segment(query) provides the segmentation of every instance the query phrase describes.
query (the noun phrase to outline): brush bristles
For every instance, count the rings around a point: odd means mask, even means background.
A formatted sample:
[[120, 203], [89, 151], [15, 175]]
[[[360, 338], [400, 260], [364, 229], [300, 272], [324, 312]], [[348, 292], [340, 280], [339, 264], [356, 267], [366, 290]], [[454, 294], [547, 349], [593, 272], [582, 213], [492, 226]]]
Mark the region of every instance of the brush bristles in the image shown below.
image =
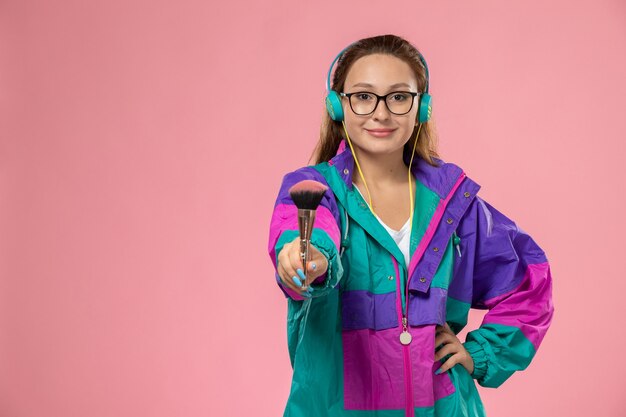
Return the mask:
[[315, 210], [319, 205], [328, 187], [318, 181], [310, 180], [303, 180], [290, 187], [289, 193], [296, 206], [300, 209], [308, 209]]

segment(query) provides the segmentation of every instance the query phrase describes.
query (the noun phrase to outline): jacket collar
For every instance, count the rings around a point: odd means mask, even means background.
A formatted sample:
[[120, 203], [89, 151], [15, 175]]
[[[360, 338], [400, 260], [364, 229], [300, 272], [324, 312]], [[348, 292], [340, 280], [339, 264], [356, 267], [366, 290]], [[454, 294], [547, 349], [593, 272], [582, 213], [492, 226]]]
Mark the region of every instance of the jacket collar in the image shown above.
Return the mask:
[[[411, 167], [412, 175], [423, 184], [437, 194], [440, 198], [445, 199], [452, 189], [459, 176], [463, 171], [460, 167], [452, 163], [446, 163], [441, 159], [433, 157], [433, 159], [438, 166], [433, 166], [420, 157], [415, 156]], [[330, 160], [328, 164], [336, 169], [341, 178], [345, 183], [348, 190], [352, 190], [352, 172], [355, 167], [353, 155], [351, 149], [346, 143], [346, 139], [342, 139], [335, 156]], [[410, 161], [405, 156], [405, 163], [408, 165]]]

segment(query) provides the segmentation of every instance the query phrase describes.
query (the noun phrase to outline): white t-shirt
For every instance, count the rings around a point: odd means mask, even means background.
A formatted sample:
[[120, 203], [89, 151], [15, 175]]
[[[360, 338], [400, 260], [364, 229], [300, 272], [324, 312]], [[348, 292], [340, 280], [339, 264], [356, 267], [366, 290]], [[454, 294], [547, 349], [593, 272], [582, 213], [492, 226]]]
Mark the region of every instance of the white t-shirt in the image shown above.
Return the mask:
[[[403, 254], [404, 255], [405, 263], [407, 269], [409, 264], [410, 259], [409, 255], [410, 233], [409, 234], [410, 226], [410, 217], [402, 227], [400, 230], [394, 230], [389, 227], [381, 220], [379, 216], [374, 213], [376, 217], [381, 224], [388, 232], [394, 240]], [[354, 187], [365, 200], [365, 197], [355, 185], [353, 182]]]

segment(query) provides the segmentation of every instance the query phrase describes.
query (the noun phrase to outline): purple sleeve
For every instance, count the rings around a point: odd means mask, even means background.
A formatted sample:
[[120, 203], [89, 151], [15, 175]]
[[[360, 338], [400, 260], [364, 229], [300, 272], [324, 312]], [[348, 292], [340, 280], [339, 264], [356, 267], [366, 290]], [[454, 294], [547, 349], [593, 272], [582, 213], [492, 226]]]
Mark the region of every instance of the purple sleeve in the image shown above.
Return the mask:
[[[284, 175], [271, 217], [268, 246], [268, 252], [274, 266], [277, 284], [286, 296], [296, 300], [303, 300], [304, 298], [283, 284], [277, 272], [278, 266], [277, 256], [284, 245], [299, 236], [298, 219], [298, 210], [288, 191], [294, 184], [305, 179], [314, 180], [326, 185], [327, 183], [323, 176], [312, 167], [305, 167]], [[340, 238], [340, 226], [339, 210], [333, 193], [330, 188], [325, 193], [317, 209], [310, 243], [326, 256], [329, 265], [327, 271], [316, 279], [311, 285], [315, 290], [313, 294], [314, 297], [323, 295], [334, 288], [341, 277], [343, 270], [339, 256]]]
[[472, 375], [482, 387], [498, 387], [516, 371], [525, 369], [536, 353], [551, 323], [554, 311], [552, 299], [552, 280], [549, 262], [544, 252], [531, 237], [514, 222], [481, 198], [477, 196], [459, 225], [458, 231], [464, 253], [455, 271], [464, 288], [467, 302], [471, 302], [472, 308], [489, 310], [484, 317], [480, 327], [468, 333], [464, 345], [474, 361], [474, 371]]

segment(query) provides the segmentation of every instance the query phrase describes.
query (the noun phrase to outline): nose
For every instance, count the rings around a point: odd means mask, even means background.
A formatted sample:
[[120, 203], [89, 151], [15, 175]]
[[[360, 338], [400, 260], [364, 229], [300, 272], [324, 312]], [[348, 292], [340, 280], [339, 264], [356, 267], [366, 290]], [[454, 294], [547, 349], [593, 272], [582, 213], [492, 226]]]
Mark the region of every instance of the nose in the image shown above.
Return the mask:
[[384, 119], [382, 120], [389, 118], [390, 114], [389, 110], [385, 101], [386, 100], [380, 99], [382, 100], [379, 100], [374, 111], [373, 116], [377, 119]]

